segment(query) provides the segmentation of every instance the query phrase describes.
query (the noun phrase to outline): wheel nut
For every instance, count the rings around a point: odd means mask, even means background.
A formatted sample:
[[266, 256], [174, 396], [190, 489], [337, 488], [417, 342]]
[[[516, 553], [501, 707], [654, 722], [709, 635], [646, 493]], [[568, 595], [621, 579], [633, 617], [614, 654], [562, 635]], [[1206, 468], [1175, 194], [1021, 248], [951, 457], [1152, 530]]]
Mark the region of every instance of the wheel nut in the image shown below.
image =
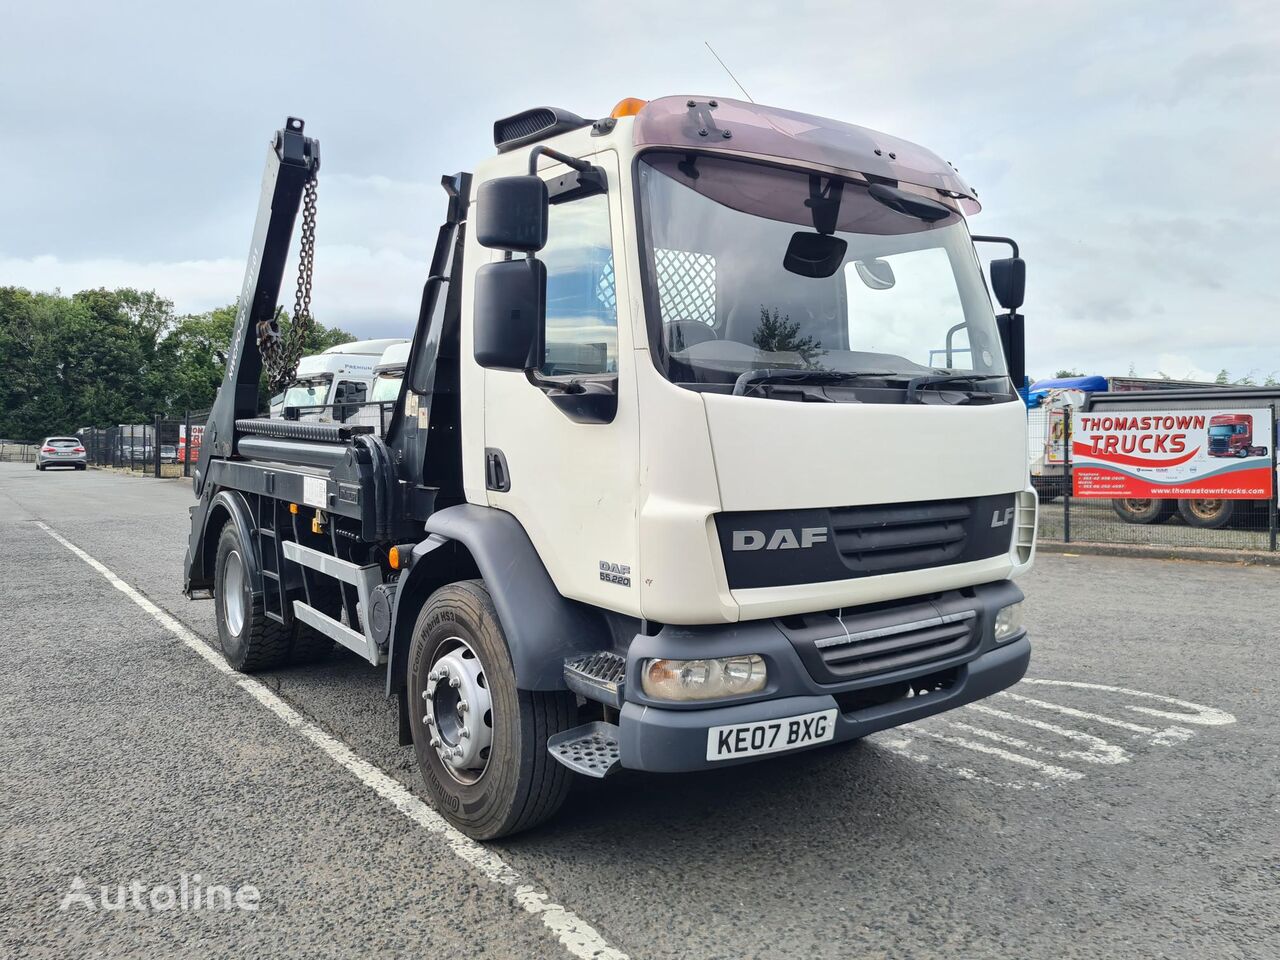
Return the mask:
[[424, 716], [423, 721], [426, 725], [430, 726], [434, 726], [435, 724], [434, 716], [431, 714], [427, 714], [429, 715]]
[[457, 712], [461, 715], [465, 715], [468, 711], [469, 708], [467, 702], [464, 700], [460, 700], [456, 708]]
[[429, 744], [432, 748], [438, 748], [441, 743], [439, 737], [433, 735], [430, 739]]
[[425, 700], [430, 698], [430, 691], [424, 690], [421, 697]]
[[460, 739], [466, 740], [470, 738], [470, 733], [468, 729], [462, 728], [459, 733]]
[[460, 677], [455, 676], [451, 676], [449, 681], [450, 687], [455, 688], [460, 687], [461, 681]]

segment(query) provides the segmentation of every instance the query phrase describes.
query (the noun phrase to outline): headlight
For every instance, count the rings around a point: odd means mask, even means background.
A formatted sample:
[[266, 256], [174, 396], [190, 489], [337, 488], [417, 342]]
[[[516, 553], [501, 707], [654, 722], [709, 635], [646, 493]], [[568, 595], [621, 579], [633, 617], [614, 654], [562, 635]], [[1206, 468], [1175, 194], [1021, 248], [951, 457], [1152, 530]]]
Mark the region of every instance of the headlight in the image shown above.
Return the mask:
[[1002, 642], [1023, 631], [1023, 600], [1004, 607], [999, 610], [995, 619], [994, 635], [996, 642]]
[[690, 660], [655, 659], [647, 661], [642, 672], [642, 688], [651, 698], [672, 701], [710, 700], [758, 692], [764, 688], [766, 680], [766, 667], [763, 658], [755, 654], [725, 658]]

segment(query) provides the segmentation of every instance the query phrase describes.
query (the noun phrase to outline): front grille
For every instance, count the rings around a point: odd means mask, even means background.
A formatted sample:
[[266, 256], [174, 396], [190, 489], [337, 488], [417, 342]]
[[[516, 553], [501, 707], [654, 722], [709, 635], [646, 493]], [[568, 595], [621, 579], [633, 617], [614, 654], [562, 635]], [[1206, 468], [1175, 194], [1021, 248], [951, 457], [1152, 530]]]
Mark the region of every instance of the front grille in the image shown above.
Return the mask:
[[817, 640], [814, 645], [827, 672], [834, 678], [849, 679], [876, 673], [907, 668], [957, 654], [967, 649], [973, 641], [976, 611], [963, 611], [900, 624], [896, 624]]
[[1225, 438], [1221, 439], [1214, 438], [1209, 440], [1208, 448], [1210, 453], [1226, 453], [1228, 449], [1228, 442]]
[[861, 578], [984, 560], [1009, 554], [1017, 515], [1015, 494], [1007, 493], [972, 498], [788, 510], [727, 512], [716, 515], [715, 521], [729, 586], [733, 590]]
[[831, 525], [837, 549], [846, 566], [857, 574], [868, 575], [931, 567], [955, 562], [964, 553], [972, 514], [971, 501], [965, 500], [944, 501], [836, 508], [830, 511]]
[[794, 647], [812, 678], [820, 684], [842, 683], [882, 674], [898, 674], [935, 664], [944, 669], [976, 652], [982, 638], [982, 605], [971, 590], [959, 590], [903, 601], [891, 601], [848, 610], [835, 610], [783, 618], [775, 622]]

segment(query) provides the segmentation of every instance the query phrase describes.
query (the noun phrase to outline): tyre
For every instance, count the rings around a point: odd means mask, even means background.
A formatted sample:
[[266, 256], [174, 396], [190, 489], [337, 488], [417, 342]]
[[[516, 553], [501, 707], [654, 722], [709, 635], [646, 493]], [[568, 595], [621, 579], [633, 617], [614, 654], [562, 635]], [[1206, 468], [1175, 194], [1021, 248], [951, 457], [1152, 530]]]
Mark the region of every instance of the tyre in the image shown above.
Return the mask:
[[1221, 499], [1187, 499], [1178, 501], [1178, 511], [1189, 526], [1206, 529], [1218, 529], [1226, 526], [1232, 519], [1236, 512], [1236, 501]]
[[1171, 517], [1177, 509], [1177, 505], [1174, 501], [1157, 499], [1114, 499], [1112, 503], [1113, 509], [1118, 516], [1127, 523], [1136, 524], [1150, 524], [1163, 522]]
[[44, 470], [44, 466], [40, 463], [36, 463], [35, 467], [37, 471], [42, 471]]
[[416, 756], [433, 806], [464, 834], [483, 841], [524, 831], [552, 816], [560, 807], [570, 787], [571, 772], [547, 754], [547, 738], [576, 722], [576, 700], [568, 692], [534, 692], [519, 690], [501, 625], [489, 594], [481, 581], [473, 580], [443, 586], [426, 602], [415, 624], [407, 675], [410, 723]]
[[230, 665], [240, 672], [251, 672], [276, 666], [285, 661], [290, 652], [292, 631], [265, 616], [262, 597], [254, 597], [251, 585], [249, 547], [242, 543], [234, 523], [227, 522], [219, 535], [214, 578], [215, 613], [220, 644], [224, 656]]

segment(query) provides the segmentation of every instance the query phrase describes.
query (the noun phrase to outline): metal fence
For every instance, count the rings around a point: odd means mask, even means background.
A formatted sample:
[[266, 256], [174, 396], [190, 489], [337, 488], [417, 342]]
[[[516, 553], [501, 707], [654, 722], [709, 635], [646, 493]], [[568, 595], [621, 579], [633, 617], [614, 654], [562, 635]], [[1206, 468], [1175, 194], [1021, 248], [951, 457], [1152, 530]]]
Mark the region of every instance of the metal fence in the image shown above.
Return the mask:
[[40, 444], [20, 443], [5, 440], [0, 442], [0, 462], [34, 463], [37, 454], [40, 448]]
[[[1073, 495], [1073, 467], [1070, 435], [1073, 407], [1029, 410], [1029, 459], [1032, 482], [1040, 496], [1039, 539], [1048, 541], [1135, 545], [1175, 548], [1208, 548], [1254, 552], [1277, 552], [1280, 529], [1275, 488], [1271, 497], [1257, 500], [1191, 499], [1180, 498], [1116, 500]], [[1280, 489], [1274, 441], [1269, 456], [1276, 488]], [[1203, 406], [1226, 407], [1222, 400], [1205, 399]]]

